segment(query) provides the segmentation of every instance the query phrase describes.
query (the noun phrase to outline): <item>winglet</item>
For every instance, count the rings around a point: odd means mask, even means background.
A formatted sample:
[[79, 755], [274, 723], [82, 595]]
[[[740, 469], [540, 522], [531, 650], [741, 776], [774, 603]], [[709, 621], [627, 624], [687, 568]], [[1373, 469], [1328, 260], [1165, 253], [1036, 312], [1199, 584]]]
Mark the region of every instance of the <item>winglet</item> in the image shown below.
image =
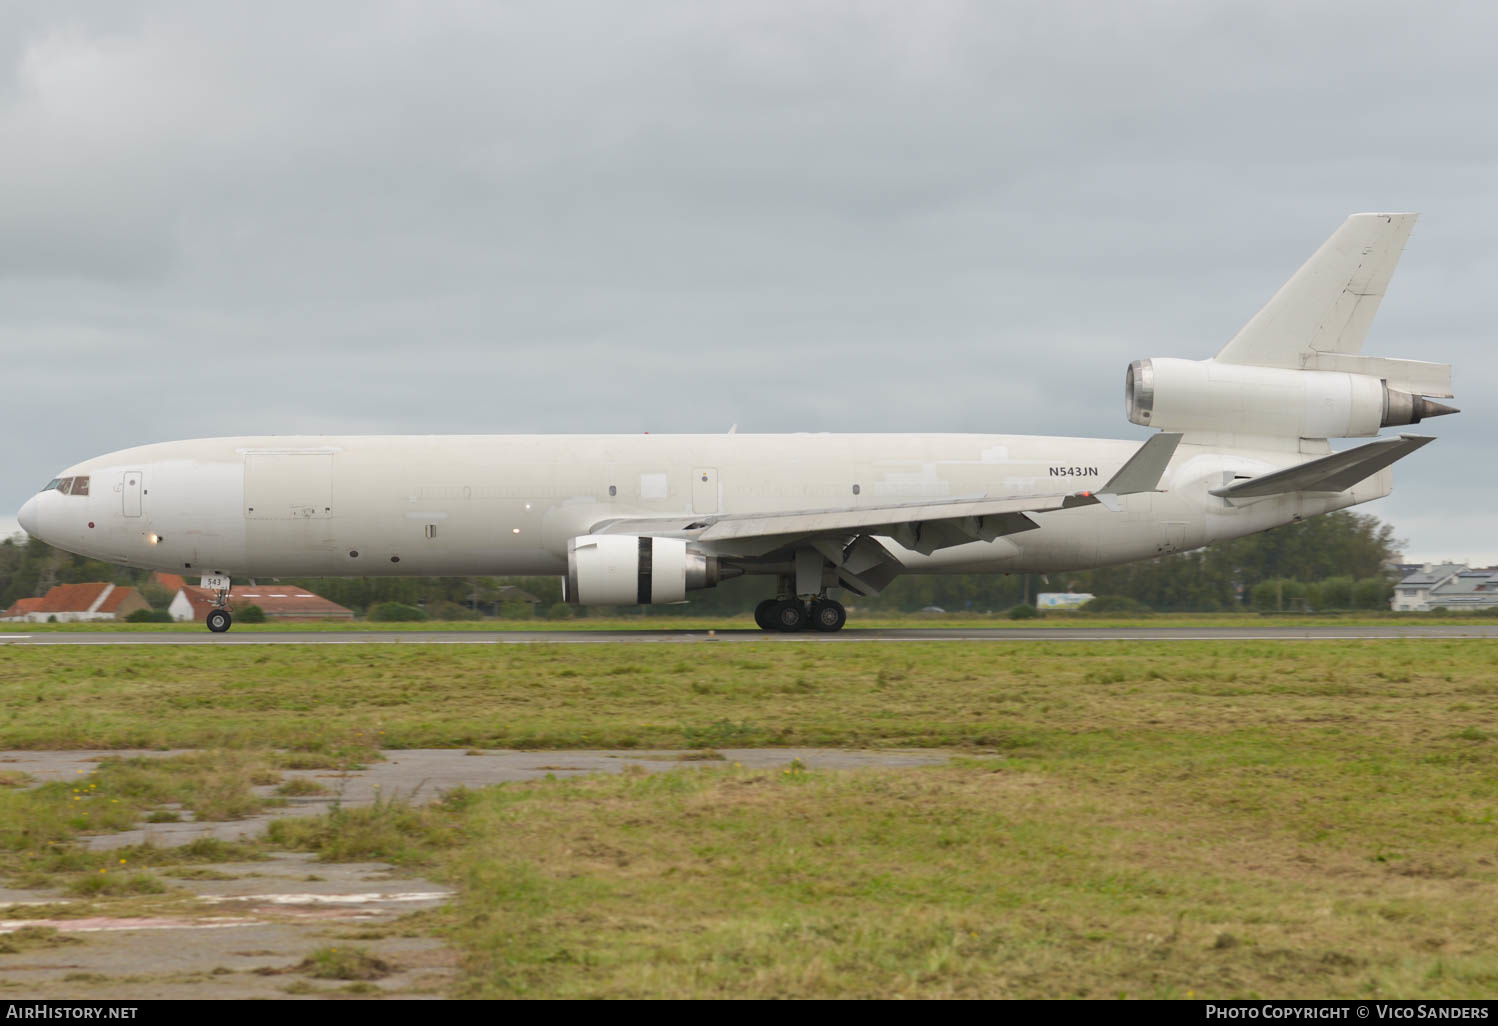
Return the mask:
[[1148, 439], [1097, 493], [1109, 495], [1123, 495], [1158, 490], [1159, 482], [1183, 436], [1181, 433], [1161, 432]]
[[1148, 439], [1110, 479], [1103, 487], [1094, 492], [1085, 492], [1068, 498], [1066, 506], [1100, 503], [1112, 512], [1121, 512], [1123, 507], [1119, 496], [1137, 493], [1157, 491], [1160, 479], [1167, 468], [1182, 437], [1181, 433], [1161, 432]]

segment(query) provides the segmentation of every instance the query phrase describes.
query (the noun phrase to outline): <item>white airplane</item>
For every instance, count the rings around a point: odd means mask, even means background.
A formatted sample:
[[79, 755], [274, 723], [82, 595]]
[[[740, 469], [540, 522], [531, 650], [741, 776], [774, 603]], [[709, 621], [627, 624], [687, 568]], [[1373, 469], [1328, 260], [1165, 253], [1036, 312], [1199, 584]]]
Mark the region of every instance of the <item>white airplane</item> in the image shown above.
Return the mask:
[[1392, 490], [1392, 463], [1434, 439], [1400, 433], [1334, 453], [1328, 439], [1358, 437], [1457, 411], [1428, 397], [1451, 397], [1450, 365], [1361, 356], [1361, 346], [1417, 215], [1352, 215], [1249, 323], [1210, 360], [1146, 359], [1127, 368], [1125, 395], [1128, 420], [1160, 430], [1145, 442], [1016, 435], [880, 434], [474, 436], [253, 436], [169, 442], [122, 450], [69, 466], [19, 510], [24, 531], [64, 550], [131, 567], [195, 573], [216, 596], [208, 629], [228, 630], [230, 579], [293, 576], [564, 575], [567, 602], [592, 605], [682, 602], [690, 592], [745, 573], [768, 576], [775, 590], [755, 611], [761, 629], [837, 631], [847, 618], [834, 589], [870, 596], [905, 573], [1042, 572], [1112, 565], [1198, 547], [1383, 497]]

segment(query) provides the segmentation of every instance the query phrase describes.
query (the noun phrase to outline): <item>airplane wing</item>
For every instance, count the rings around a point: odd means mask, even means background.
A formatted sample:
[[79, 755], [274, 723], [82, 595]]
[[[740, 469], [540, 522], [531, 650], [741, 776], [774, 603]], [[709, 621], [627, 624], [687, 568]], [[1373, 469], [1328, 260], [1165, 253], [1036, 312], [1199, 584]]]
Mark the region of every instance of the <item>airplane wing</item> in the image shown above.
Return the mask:
[[1280, 471], [1241, 480], [1210, 490], [1210, 494], [1228, 499], [1253, 498], [1292, 492], [1338, 492], [1349, 488], [1435, 439], [1430, 436], [1401, 435], [1381, 438], [1349, 450], [1330, 454]]
[[1002, 497], [979, 496], [883, 505], [764, 512], [611, 519], [596, 523], [591, 532], [685, 536], [729, 551], [741, 551], [746, 542], [754, 552], [768, 551], [792, 540], [869, 535], [892, 537], [906, 547], [927, 554], [940, 548], [982, 540], [986, 541], [1040, 526], [1026, 514], [1072, 508], [1100, 503], [1117, 509], [1116, 496], [1155, 490], [1182, 435], [1162, 432], [1149, 439], [1098, 492], [1058, 493]]

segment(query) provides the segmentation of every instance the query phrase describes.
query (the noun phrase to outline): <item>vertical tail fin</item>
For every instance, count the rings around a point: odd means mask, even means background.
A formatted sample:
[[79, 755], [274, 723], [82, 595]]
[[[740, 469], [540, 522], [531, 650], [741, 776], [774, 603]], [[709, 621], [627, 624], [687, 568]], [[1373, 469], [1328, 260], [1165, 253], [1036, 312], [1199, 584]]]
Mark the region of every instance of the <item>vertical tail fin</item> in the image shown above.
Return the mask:
[[1411, 213], [1366, 213], [1351, 215], [1341, 226], [1214, 358], [1216, 363], [1293, 369], [1347, 372], [1382, 379], [1388, 386], [1415, 396], [1453, 396], [1450, 365], [1412, 360], [1361, 356], [1362, 345], [1418, 215]]
[[1358, 355], [1372, 321], [1418, 215], [1411, 213], [1365, 213], [1351, 215], [1337, 230], [1215, 357], [1218, 362], [1301, 369], [1310, 367], [1312, 353]]

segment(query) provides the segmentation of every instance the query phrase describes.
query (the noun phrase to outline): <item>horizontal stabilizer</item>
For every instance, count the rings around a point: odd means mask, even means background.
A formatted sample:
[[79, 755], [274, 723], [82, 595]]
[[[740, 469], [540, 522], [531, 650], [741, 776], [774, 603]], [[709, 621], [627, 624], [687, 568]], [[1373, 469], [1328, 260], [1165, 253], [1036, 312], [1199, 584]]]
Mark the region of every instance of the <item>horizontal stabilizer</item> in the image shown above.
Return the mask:
[[1451, 365], [1431, 362], [1320, 352], [1311, 352], [1304, 355], [1302, 369], [1358, 374], [1382, 379], [1388, 387], [1419, 396], [1454, 397]]
[[1210, 491], [1212, 495], [1230, 499], [1259, 497], [1294, 492], [1341, 492], [1353, 486], [1435, 439], [1429, 436], [1400, 435], [1382, 438], [1346, 451], [1331, 454], [1293, 467], [1256, 477], [1241, 480]]

